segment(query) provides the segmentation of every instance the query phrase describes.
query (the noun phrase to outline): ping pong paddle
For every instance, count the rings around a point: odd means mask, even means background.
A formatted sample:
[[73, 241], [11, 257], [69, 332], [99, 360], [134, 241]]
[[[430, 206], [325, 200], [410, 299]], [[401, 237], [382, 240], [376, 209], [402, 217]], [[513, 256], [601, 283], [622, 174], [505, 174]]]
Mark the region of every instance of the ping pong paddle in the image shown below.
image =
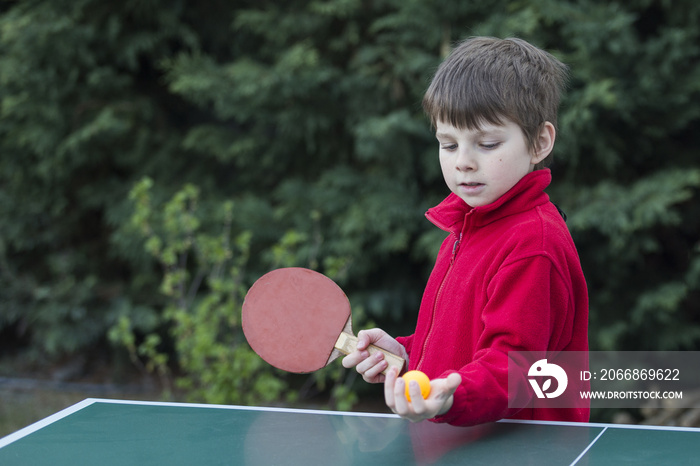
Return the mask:
[[[273, 270], [259, 278], [248, 291], [242, 307], [242, 327], [247, 340], [253, 350], [264, 360], [273, 366], [289, 372], [300, 373], [309, 373], [324, 367], [342, 354], [348, 354], [356, 350], [358, 341], [352, 332], [350, 304], [344, 292], [334, 281], [324, 275], [309, 269], [292, 267]], [[381, 351], [391, 367], [403, 368], [404, 359], [371, 344], [368, 350], [371, 354]]]

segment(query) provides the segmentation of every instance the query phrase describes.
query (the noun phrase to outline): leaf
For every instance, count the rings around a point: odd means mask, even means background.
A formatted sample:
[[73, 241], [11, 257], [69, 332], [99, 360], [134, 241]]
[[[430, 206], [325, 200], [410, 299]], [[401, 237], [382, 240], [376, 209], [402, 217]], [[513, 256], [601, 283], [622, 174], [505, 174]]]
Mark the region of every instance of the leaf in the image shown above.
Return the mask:
[[547, 392], [551, 385], [552, 379], [550, 378], [551, 379], [547, 379], [543, 384], [542, 388], [542, 392]]

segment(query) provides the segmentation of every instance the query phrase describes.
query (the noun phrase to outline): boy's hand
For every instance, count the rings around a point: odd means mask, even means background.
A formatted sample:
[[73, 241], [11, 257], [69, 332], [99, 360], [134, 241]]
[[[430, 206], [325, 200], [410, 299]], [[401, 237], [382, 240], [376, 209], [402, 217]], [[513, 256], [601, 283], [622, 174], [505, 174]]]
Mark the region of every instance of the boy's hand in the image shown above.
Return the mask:
[[377, 352], [371, 357], [367, 348], [371, 344], [386, 350], [391, 353], [401, 356], [404, 360], [408, 361], [408, 356], [404, 347], [384, 331], [377, 328], [359, 331], [358, 336], [357, 350], [349, 354], [342, 359], [342, 365], [346, 368], [350, 368], [355, 367], [358, 373], [360, 373], [365, 381], [371, 383], [382, 383], [385, 379], [385, 375], [380, 373], [388, 368], [388, 364], [381, 352]]
[[388, 407], [396, 414], [413, 422], [429, 419], [445, 413], [451, 408], [454, 399], [453, 394], [461, 383], [463, 378], [457, 373], [450, 374], [447, 378], [435, 379], [431, 381], [431, 390], [427, 399], [423, 399], [418, 384], [413, 380], [409, 386], [409, 392], [411, 396], [411, 402], [407, 400], [405, 393], [405, 381], [398, 377], [398, 371], [394, 369], [388, 371], [385, 382], [385, 400]]

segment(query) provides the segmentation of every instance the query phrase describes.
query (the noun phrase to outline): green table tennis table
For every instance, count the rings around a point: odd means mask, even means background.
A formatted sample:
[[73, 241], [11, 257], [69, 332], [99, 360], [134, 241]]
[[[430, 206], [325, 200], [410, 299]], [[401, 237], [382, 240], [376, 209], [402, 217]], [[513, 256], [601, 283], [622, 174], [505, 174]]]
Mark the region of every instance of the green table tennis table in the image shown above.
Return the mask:
[[700, 464], [700, 428], [655, 427], [608, 424], [586, 424], [528, 421], [503, 421], [467, 428], [423, 422], [413, 423], [388, 414], [344, 412], [177, 403], [87, 399], [56, 414], [0, 439], [0, 465], [281, 465], [412, 465], [416, 464], [461, 465], [695, 465]]

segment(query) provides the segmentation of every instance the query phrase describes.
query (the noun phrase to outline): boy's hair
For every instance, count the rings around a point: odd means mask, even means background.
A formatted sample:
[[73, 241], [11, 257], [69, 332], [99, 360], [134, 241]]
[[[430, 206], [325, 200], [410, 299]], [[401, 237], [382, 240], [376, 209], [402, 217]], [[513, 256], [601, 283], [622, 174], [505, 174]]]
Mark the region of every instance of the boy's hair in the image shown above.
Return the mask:
[[[523, 40], [515, 38], [501, 39], [486, 37], [474, 37], [459, 43], [439, 67], [423, 99], [423, 107], [430, 118], [434, 128], [439, 120], [461, 129], [479, 129], [484, 122], [499, 125], [507, 119], [519, 125], [525, 136], [530, 151], [536, 150], [537, 137], [545, 122], [550, 121], [556, 128], [559, 102], [568, 77], [568, 68], [553, 56]], [[548, 165], [549, 156], [534, 168], [538, 169]]]

